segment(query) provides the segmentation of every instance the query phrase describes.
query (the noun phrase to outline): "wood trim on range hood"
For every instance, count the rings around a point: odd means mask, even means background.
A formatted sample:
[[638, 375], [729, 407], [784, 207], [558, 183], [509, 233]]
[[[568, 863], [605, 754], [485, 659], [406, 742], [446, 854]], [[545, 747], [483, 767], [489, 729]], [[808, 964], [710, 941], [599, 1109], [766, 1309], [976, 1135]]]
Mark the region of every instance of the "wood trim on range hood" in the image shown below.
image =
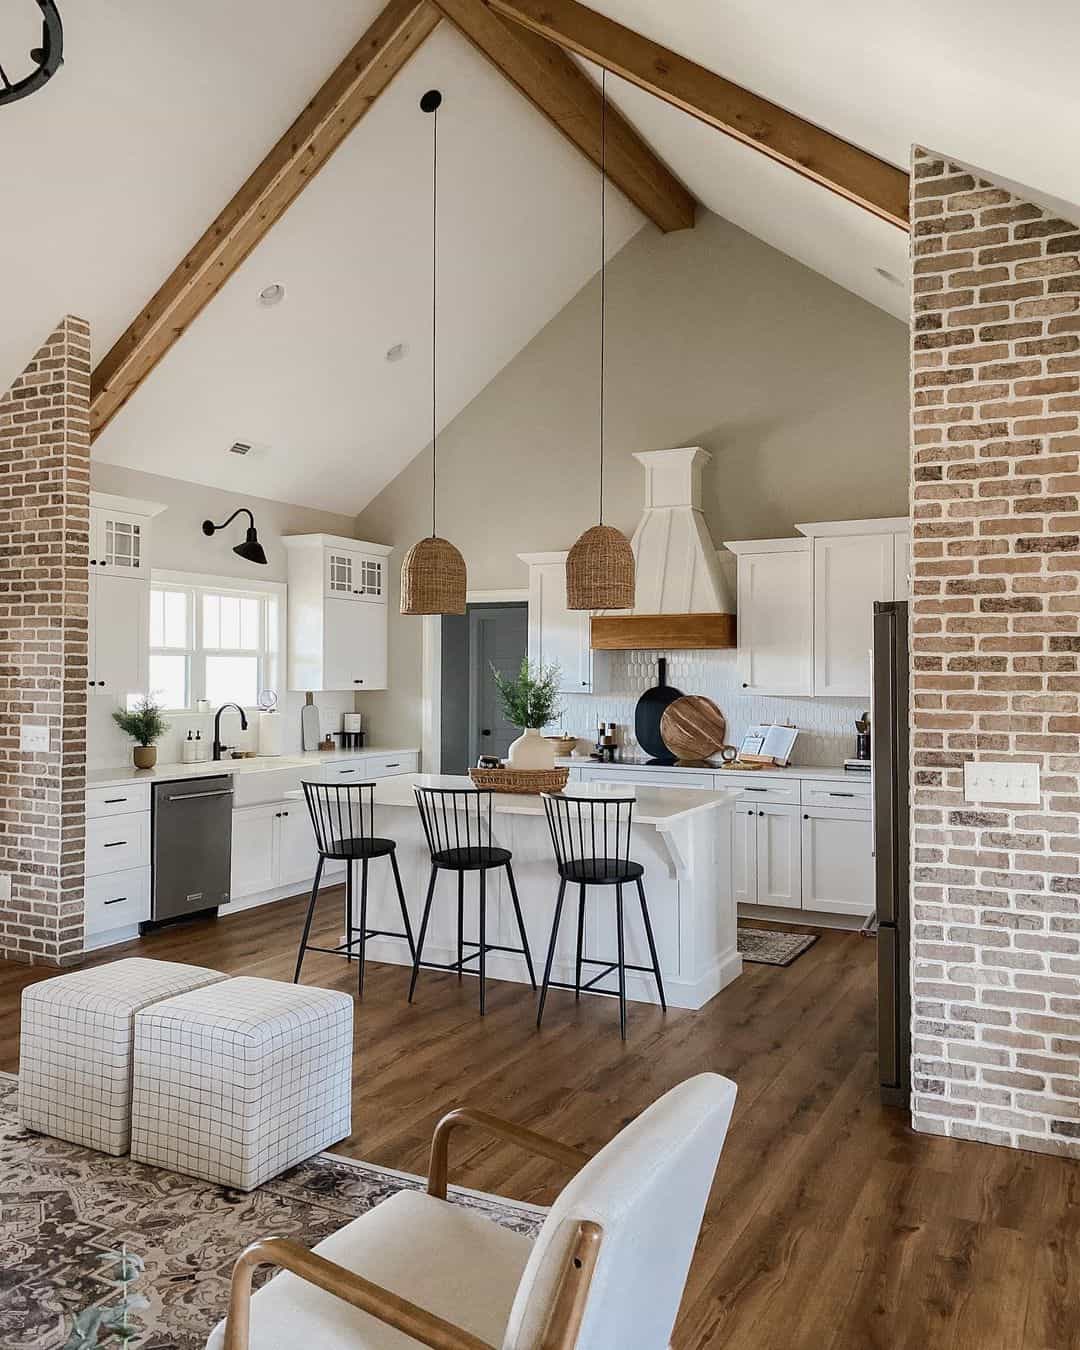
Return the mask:
[[736, 615], [728, 613], [690, 613], [692, 614], [598, 615], [591, 617], [590, 647], [594, 650], [621, 650], [644, 649], [673, 650], [735, 649], [736, 645]]

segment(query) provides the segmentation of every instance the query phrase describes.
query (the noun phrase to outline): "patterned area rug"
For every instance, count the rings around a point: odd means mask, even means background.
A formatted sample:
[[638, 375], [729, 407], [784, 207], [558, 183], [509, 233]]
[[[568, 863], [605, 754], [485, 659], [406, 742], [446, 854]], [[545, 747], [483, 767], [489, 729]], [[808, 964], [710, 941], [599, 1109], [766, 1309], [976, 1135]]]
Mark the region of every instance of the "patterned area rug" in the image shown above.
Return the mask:
[[[231, 1267], [240, 1249], [260, 1235], [285, 1234], [310, 1247], [397, 1190], [424, 1186], [420, 1178], [324, 1152], [249, 1195], [23, 1131], [17, 1122], [17, 1078], [0, 1073], [0, 1345], [5, 1350], [59, 1350], [67, 1339], [74, 1314], [93, 1304], [116, 1301], [101, 1272], [99, 1257], [124, 1241], [147, 1265], [136, 1287], [150, 1305], [133, 1316], [144, 1332], [130, 1344], [143, 1350], [203, 1350], [207, 1336], [225, 1310]], [[519, 1232], [535, 1236], [545, 1215], [541, 1209], [455, 1188], [451, 1199]]]
[[818, 941], [818, 935], [803, 933], [790, 933], [774, 930], [754, 929], [739, 927], [737, 931], [737, 941], [738, 951], [746, 961], [777, 966], [788, 966]]

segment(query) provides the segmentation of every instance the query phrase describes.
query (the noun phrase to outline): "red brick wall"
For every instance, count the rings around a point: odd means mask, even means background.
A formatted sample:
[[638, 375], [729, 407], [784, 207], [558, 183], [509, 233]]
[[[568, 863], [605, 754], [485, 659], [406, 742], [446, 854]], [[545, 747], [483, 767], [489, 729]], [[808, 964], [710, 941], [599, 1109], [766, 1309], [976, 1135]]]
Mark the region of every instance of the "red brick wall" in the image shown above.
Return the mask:
[[[1080, 338], [1080, 227], [919, 149], [913, 158], [913, 702], [913, 1113], [917, 1129], [1080, 1157]], [[1041, 768], [1041, 803], [1022, 807], [971, 805], [963, 797], [963, 763], [970, 759], [1035, 761]]]
[[[12, 899], [0, 902], [0, 955], [21, 960], [61, 964], [77, 960], [82, 953], [88, 569], [90, 340], [86, 322], [69, 316], [61, 322], [0, 402], [0, 873], [12, 876]], [[19, 730], [23, 721], [49, 725], [51, 748], [47, 754], [19, 751]]]

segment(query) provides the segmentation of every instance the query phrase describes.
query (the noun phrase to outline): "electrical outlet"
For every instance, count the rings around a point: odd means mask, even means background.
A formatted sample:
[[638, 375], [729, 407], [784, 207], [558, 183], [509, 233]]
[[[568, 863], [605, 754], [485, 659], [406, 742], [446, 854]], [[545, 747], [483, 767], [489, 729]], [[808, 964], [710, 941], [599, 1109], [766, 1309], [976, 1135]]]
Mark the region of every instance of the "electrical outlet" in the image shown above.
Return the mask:
[[978, 803], [1040, 804], [1040, 772], [1038, 764], [1012, 763], [979, 761], [964, 763], [964, 793], [966, 801]]
[[20, 725], [20, 750], [28, 752], [49, 751], [50, 747], [50, 741], [49, 728], [47, 724], [24, 724]]

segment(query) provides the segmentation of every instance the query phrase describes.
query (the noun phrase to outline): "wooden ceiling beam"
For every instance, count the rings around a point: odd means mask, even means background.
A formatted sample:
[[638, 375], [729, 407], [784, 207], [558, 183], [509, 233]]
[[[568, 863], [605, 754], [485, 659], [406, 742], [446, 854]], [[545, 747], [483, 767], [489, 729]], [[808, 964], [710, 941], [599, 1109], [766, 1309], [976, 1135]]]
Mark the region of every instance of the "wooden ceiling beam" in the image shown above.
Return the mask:
[[573, 0], [483, 0], [492, 11], [585, 58], [808, 177], [898, 227], [909, 229], [908, 176], [904, 171]]
[[441, 13], [425, 0], [391, 0], [178, 266], [93, 371], [91, 383], [91, 436], [96, 437], [325, 163], [442, 18]]
[[[516, 24], [505, 23], [479, 0], [432, 0], [441, 11], [548, 120], [598, 167], [601, 161], [601, 96], [594, 83], [562, 48]], [[608, 104], [606, 165], [608, 178], [664, 232], [693, 228], [696, 200], [616, 109]]]

